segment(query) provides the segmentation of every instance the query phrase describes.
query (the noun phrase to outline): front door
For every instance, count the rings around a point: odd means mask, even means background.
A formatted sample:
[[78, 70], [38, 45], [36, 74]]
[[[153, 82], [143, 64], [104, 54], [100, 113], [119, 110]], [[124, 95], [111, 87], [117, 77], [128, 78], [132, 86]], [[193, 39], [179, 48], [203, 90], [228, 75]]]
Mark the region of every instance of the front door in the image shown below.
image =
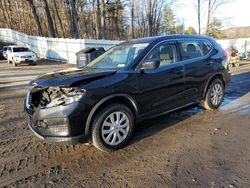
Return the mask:
[[183, 105], [182, 97], [184, 85], [184, 68], [183, 64], [179, 62], [178, 51], [175, 42], [162, 42], [155, 47], [143, 60], [160, 59], [160, 65], [157, 69], [151, 70], [146, 70], [138, 75], [139, 89], [140, 93], [137, 100], [141, 107], [141, 116], [155, 115], [175, 108], [179, 106]]

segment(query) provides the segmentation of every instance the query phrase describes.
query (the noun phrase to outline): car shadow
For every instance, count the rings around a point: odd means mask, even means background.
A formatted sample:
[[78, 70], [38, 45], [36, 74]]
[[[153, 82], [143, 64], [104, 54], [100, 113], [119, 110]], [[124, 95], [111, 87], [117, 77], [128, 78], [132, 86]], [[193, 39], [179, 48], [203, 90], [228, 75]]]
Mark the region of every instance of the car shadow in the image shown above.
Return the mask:
[[[203, 113], [213, 113], [212, 111], [208, 111], [206, 112], [199, 104], [195, 104], [190, 106], [189, 106], [171, 113], [166, 114], [149, 120], [144, 121], [136, 125], [135, 132], [134, 130], [134, 135], [130, 143], [131, 145], [147, 137], [149, 137], [162, 131], [165, 129], [172, 127], [181, 122], [193, 116]], [[226, 88], [224, 100], [220, 108], [233, 102], [239, 98], [250, 92], [250, 72], [245, 72], [247, 73], [236, 74], [238, 75], [233, 75], [231, 81]]]

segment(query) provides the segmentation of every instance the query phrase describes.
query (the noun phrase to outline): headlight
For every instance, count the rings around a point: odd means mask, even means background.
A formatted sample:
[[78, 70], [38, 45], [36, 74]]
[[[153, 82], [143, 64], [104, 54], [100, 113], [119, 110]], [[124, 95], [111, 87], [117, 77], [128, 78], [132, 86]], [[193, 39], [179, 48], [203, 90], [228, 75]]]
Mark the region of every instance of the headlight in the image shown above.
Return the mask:
[[48, 108], [57, 106], [62, 105], [67, 105], [80, 100], [84, 93], [80, 92], [73, 92], [66, 94], [59, 98], [57, 98], [53, 100], [48, 104], [45, 106]]
[[36, 55], [32, 55], [32, 58], [35, 59], [37, 58]]

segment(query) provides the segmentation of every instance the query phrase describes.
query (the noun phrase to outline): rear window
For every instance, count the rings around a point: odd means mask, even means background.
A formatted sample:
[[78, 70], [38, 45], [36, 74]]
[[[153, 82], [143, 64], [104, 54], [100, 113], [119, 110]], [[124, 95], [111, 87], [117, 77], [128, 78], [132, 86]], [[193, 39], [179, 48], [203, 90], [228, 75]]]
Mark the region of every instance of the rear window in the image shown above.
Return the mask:
[[22, 47], [20, 48], [13, 48], [13, 52], [28, 52], [30, 50], [27, 48]]
[[212, 45], [208, 41], [202, 40], [180, 40], [182, 41], [178, 41], [182, 56], [182, 59], [185, 60], [197, 58], [204, 56], [206, 56], [212, 49]]

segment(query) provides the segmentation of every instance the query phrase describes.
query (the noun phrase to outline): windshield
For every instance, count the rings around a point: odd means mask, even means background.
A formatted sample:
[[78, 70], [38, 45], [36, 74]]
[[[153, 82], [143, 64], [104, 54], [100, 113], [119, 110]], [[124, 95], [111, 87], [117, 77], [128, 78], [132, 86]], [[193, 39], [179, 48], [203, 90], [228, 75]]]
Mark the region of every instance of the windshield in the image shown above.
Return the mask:
[[22, 47], [20, 48], [13, 48], [13, 52], [28, 52], [30, 50], [27, 48]]
[[148, 43], [139, 43], [137, 44], [131, 44], [119, 45], [115, 47], [112, 48], [91, 62], [91, 63], [87, 65], [87, 67], [99, 69], [121, 69], [125, 67], [133, 61], [148, 45]]

